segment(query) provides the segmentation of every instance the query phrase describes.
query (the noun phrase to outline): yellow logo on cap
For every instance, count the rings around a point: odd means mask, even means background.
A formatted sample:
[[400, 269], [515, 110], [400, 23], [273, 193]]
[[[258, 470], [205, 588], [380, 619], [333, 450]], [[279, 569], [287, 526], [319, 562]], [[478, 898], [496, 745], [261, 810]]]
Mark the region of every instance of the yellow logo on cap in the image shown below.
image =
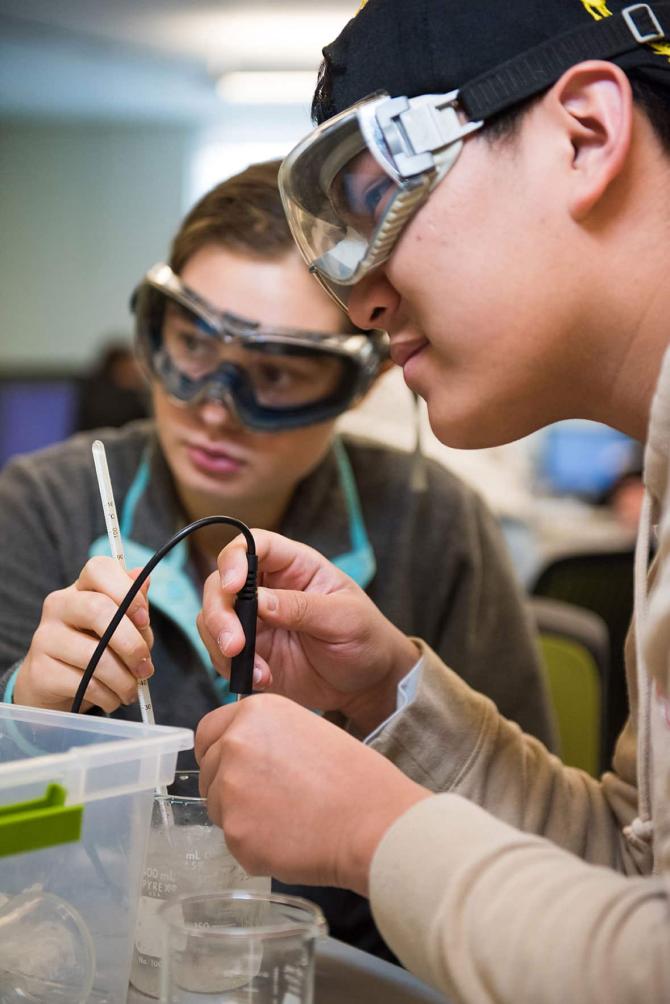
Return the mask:
[[[596, 20], [601, 20], [607, 17], [612, 16], [613, 12], [608, 9], [606, 0], [580, 0], [586, 11]], [[648, 45], [655, 54], [667, 57], [670, 63], [670, 42], [655, 42]]]
[[360, 13], [361, 10], [367, 5], [368, 1], [369, 0], [361, 0], [361, 1], [357, 10], [356, 14]]
[[612, 15], [613, 12], [608, 9], [606, 2], [606, 0], [581, 0], [582, 3], [587, 12], [596, 20], [600, 20]]

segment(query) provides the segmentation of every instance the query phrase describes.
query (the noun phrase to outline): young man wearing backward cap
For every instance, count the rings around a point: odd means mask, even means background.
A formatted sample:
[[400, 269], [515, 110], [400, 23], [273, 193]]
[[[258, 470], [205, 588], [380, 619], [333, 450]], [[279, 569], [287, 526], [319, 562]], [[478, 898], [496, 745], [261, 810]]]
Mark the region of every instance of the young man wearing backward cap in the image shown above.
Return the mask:
[[[262, 581], [258, 652], [265, 694], [207, 716], [196, 743], [210, 808], [245, 866], [293, 880], [335, 883], [367, 893], [384, 938], [407, 966], [461, 1004], [667, 1003], [670, 998], [670, 518], [668, 492], [670, 437], [670, 285], [670, 4], [584, 3], [580, 0], [412, 0], [370, 0], [326, 52], [313, 109], [321, 125], [286, 158], [280, 181], [295, 238], [315, 274], [359, 326], [385, 328], [407, 384], [425, 398], [435, 434], [452, 447], [482, 447], [507, 442], [561, 418], [580, 417], [608, 423], [646, 442], [644, 504], [637, 555], [635, 628], [627, 647], [631, 715], [608, 773], [598, 782], [562, 764], [499, 715], [490, 702], [467, 687], [421, 642], [399, 637], [366, 597], [317, 554], [274, 534], [258, 534]], [[221, 668], [243, 643], [231, 603], [246, 574], [240, 541], [225, 548], [205, 593], [201, 631]], [[343, 714], [343, 730], [285, 699]], [[657, 560], [647, 576], [649, 541], [658, 534]], [[437, 550], [425, 576], [439, 581], [441, 557]], [[400, 680], [409, 703], [395, 699]]]

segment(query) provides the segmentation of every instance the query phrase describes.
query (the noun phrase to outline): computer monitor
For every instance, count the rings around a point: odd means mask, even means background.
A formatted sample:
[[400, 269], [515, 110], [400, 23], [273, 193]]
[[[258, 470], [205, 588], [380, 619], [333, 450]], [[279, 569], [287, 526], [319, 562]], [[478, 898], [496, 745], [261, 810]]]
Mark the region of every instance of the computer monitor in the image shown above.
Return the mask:
[[624, 434], [599, 423], [579, 420], [559, 422], [543, 432], [538, 461], [538, 474], [542, 486], [552, 493], [561, 495], [570, 494], [589, 500], [595, 500], [609, 489], [620, 476], [635, 467], [640, 455], [640, 444]]
[[77, 378], [68, 376], [30, 376], [0, 376], [0, 468], [14, 455], [28, 453], [63, 440], [75, 431], [79, 398], [79, 386]]

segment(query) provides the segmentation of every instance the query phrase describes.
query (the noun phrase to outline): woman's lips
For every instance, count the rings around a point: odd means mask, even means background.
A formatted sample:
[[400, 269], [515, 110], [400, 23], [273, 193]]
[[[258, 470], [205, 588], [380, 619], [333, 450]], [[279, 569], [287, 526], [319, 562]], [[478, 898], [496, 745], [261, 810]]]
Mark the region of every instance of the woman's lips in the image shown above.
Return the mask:
[[206, 473], [233, 473], [239, 471], [245, 465], [243, 461], [222, 450], [193, 444], [186, 444], [186, 449], [190, 462], [198, 469]]
[[427, 347], [429, 343], [425, 338], [413, 339], [411, 341], [391, 342], [390, 353], [393, 362], [400, 367], [404, 367], [409, 360]]

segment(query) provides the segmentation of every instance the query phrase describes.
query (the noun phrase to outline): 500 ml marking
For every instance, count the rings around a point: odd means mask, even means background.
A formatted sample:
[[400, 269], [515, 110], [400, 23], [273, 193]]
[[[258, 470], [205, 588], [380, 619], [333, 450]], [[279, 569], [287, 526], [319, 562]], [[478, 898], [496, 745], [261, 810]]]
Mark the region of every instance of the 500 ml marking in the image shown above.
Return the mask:
[[176, 892], [177, 888], [176, 876], [172, 869], [163, 871], [156, 867], [149, 866], [145, 868], [142, 880], [142, 894], [155, 898], [163, 898]]

